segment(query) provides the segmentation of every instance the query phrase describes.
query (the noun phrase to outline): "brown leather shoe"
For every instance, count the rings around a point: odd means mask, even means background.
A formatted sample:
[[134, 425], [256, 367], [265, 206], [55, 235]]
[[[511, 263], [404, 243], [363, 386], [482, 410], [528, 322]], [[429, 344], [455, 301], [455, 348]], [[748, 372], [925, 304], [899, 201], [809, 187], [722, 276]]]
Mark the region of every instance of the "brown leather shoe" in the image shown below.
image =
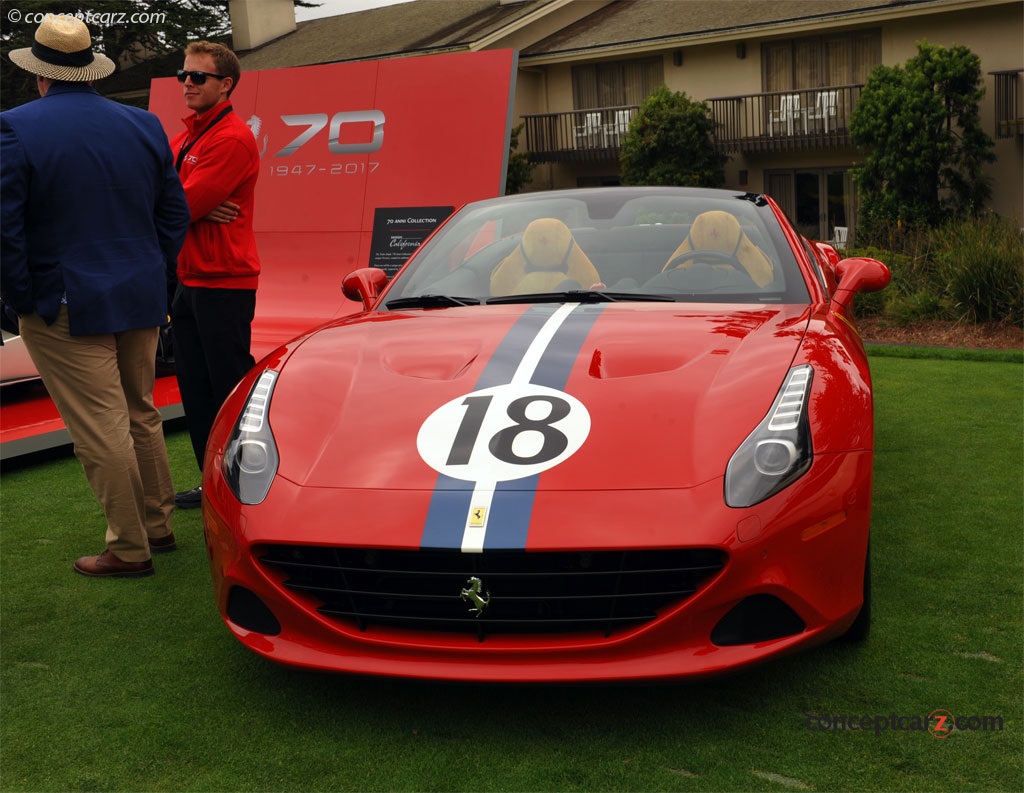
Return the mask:
[[175, 536], [173, 532], [161, 538], [149, 538], [149, 545], [151, 553], [161, 553], [173, 551], [177, 548]]
[[109, 549], [97, 556], [82, 557], [75, 561], [74, 568], [75, 572], [89, 577], [143, 577], [153, 575], [154, 571], [151, 559], [140, 562], [126, 562], [119, 559]]

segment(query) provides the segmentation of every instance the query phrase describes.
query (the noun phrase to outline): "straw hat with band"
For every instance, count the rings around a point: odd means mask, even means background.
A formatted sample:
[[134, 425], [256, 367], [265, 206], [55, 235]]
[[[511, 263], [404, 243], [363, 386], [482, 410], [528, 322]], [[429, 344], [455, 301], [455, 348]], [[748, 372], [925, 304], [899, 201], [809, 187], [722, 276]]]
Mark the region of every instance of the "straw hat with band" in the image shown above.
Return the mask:
[[101, 79], [110, 75], [115, 69], [115, 63], [102, 54], [92, 52], [89, 29], [81, 19], [68, 15], [49, 15], [45, 17], [35, 34], [35, 42], [31, 48], [24, 48], [11, 51], [9, 57], [14, 64], [33, 74], [57, 81], [76, 82], [86, 82]]

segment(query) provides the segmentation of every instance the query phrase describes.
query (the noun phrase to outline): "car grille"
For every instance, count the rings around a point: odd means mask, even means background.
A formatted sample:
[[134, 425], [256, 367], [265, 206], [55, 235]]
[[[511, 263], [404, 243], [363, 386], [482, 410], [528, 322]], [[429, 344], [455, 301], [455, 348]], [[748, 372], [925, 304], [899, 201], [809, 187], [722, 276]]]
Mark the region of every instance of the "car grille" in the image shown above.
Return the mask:
[[316, 605], [320, 613], [365, 632], [378, 625], [421, 631], [466, 632], [483, 640], [486, 636], [513, 633], [557, 633], [601, 631], [606, 635], [656, 619], [658, 612], [681, 604], [724, 567], [726, 554], [714, 549], [686, 549], [584, 552], [543, 552], [503, 551], [468, 554], [455, 551], [409, 551], [278, 545], [256, 548], [259, 562], [283, 575], [283, 584]]

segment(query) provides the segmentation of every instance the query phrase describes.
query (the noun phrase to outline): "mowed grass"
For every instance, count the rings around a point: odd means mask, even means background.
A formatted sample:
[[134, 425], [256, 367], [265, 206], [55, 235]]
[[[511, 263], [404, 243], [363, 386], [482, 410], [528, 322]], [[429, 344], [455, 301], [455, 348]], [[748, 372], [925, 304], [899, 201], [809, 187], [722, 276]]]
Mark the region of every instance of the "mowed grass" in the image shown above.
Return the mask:
[[[792, 791], [804, 790], [1017, 791], [1024, 788], [1022, 725], [1024, 462], [1024, 367], [1000, 360], [911, 359], [881, 348], [872, 357], [877, 418], [873, 552], [874, 616], [872, 636], [863, 647], [827, 646], [710, 683], [635, 686], [478, 686], [312, 674], [279, 667], [252, 655], [231, 637], [214, 609], [198, 510], [176, 514], [180, 551], [156, 557], [157, 576], [139, 581], [90, 580], [71, 573], [73, 558], [102, 549], [103, 520], [73, 457], [5, 470], [0, 498], [0, 790], [11, 791]], [[822, 730], [833, 717], [924, 717], [940, 708], [960, 717], [996, 716], [1003, 729], [956, 731], [942, 739], [926, 731]], [[178, 488], [192, 487], [197, 477], [186, 434], [178, 429], [167, 436]]]

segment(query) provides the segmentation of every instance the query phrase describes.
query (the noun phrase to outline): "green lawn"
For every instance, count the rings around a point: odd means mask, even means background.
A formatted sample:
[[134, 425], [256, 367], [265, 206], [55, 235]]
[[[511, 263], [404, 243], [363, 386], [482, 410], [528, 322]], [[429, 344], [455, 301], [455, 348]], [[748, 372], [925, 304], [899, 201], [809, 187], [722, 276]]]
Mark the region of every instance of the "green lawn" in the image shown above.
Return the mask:
[[[3, 472], [0, 505], [0, 791], [797, 791], [801, 790], [1016, 791], [1023, 789], [1024, 543], [1024, 366], [993, 356], [972, 360], [900, 357], [900, 351], [872, 349], [877, 415], [874, 533], [874, 620], [872, 636], [863, 647], [827, 646], [715, 682], [684, 685], [555, 687], [455, 685], [310, 674], [273, 666], [248, 652], [230, 636], [214, 609], [198, 510], [176, 514], [180, 551], [156, 558], [157, 576], [141, 580], [91, 580], [72, 574], [74, 557], [101, 551], [103, 521], [76, 461], [68, 457]], [[925, 731], [822, 730], [835, 717], [925, 717], [939, 708], [960, 717], [999, 716], [1003, 729], [957, 731], [942, 740]], [[177, 486], [192, 487], [197, 477], [186, 434], [178, 429], [167, 437]]]

